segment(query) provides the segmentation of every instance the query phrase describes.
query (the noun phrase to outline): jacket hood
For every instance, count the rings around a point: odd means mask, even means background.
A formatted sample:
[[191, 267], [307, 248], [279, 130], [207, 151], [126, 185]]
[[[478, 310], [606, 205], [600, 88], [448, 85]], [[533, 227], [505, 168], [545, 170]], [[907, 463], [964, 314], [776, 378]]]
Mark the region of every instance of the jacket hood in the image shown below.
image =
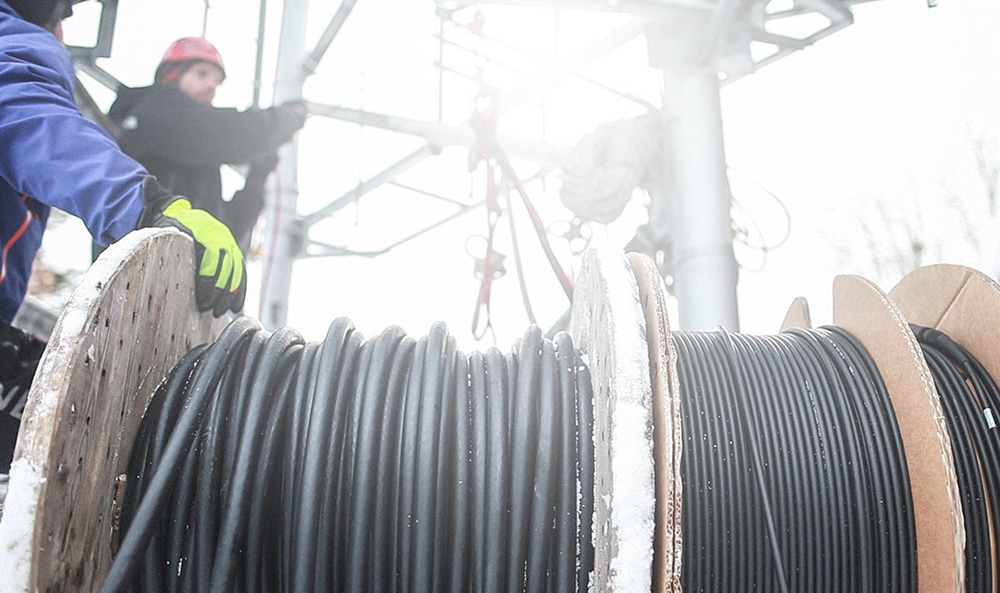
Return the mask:
[[153, 86], [139, 87], [130, 87], [122, 85], [118, 92], [117, 97], [111, 106], [108, 112], [108, 117], [116, 124], [121, 126], [124, 121], [135, 109], [142, 100], [147, 97], [154, 87]]

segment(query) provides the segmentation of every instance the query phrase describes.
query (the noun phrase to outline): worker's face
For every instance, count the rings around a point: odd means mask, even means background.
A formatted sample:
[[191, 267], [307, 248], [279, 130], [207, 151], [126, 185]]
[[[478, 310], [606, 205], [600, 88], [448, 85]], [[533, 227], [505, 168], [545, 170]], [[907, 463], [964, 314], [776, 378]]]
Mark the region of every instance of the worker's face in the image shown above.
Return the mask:
[[216, 90], [224, 78], [223, 72], [215, 65], [205, 62], [197, 62], [186, 70], [178, 79], [177, 86], [184, 94], [197, 101], [210, 104], [214, 98]]

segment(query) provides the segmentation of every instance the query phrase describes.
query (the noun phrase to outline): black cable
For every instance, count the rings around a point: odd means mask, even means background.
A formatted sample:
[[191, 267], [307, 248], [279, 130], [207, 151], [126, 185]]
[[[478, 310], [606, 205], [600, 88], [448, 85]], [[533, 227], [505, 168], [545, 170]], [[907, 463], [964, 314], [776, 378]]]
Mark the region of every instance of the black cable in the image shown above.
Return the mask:
[[911, 592], [916, 590], [916, 543], [909, 480], [899, 432], [883, 382], [874, 364], [854, 338], [839, 328], [788, 331], [777, 336], [750, 336], [721, 332], [673, 332], [677, 353], [685, 453], [682, 459], [684, 553], [683, 588], [687, 591], [890, 591]]
[[502, 575], [506, 574], [510, 564], [506, 552], [509, 546], [508, 517], [509, 484], [505, 477], [511, 472], [507, 465], [509, 458], [509, 436], [507, 428], [509, 424], [508, 403], [502, 395], [510, 391], [508, 365], [509, 361], [497, 348], [489, 348], [486, 353], [486, 372], [487, 382], [485, 399], [488, 403], [486, 432], [487, 444], [485, 451], [485, 498], [486, 532], [491, 534], [484, 542], [486, 561], [481, 591], [502, 591]]
[[[139, 568], [139, 558], [153, 537], [155, 525], [164, 523], [162, 510], [168, 501], [172, 486], [190, 448], [197, 435], [197, 422], [203, 411], [203, 407], [217, 384], [226, 358], [232, 351], [240, 349], [245, 343], [253, 324], [248, 318], [239, 317], [222, 332], [215, 346], [206, 350], [204, 356], [194, 368], [190, 379], [191, 385], [183, 394], [187, 396], [169, 438], [162, 448], [161, 459], [154, 459], [157, 469], [150, 477], [137, 508], [129, 521], [130, 528], [126, 533], [115, 559], [122, 559], [113, 563], [102, 587], [107, 591], [123, 591]], [[130, 479], [141, 474], [130, 470]]]
[[[878, 543], [885, 546], [878, 554], [899, 560], [902, 566], [900, 577], [889, 583], [891, 591], [906, 592], [917, 587], [917, 557], [912, 552], [916, 534], [912, 492], [903, 444], [890, 398], [877, 367], [860, 342], [842, 327], [820, 328], [820, 335], [828, 338], [827, 347], [836, 349], [844, 358], [846, 365], [841, 365], [841, 372], [855, 381], [868, 381], [867, 385], [858, 385], [857, 393], [870, 396], [860, 401], [863, 411], [858, 418], [868, 423], [868, 431], [863, 434], [870, 439], [864, 448], [877, 472], [868, 475], [875, 490], [876, 521], [873, 526], [879, 532]], [[897, 504], [888, 504], [884, 501], [897, 501]], [[874, 570], [879, 572], [880, 566], [874, 565]], [[864, 368], [864, 372], [857, 372], [860, 367]]]
[[[212, 540], [205, 542], [203, 558], [214, 551], [209, 589], [200, 586], [198, 590], [227, 591], [234, 589], [234, 578], [243, 571], [237, 571], [242, 565], [242, 552], [247, 530], [253, 528], [247, 519], [253, 512], [250, 505], [253, 500], [253, 486], [256, 481], [254, 472], [263, 473], [263, 469], [272, 461], [280, 422], [284, 417], [278, 412], [285, 410], [284, 402], [289, 392], [289, 372], [293, 366], [293, 356], [302, 352], [302, 339], [289, 330], [280, 330], [271, 335], [261, 355], [265, 360], [274, 360], [278, 362], [257, 375], [261, 380], [255, 383], [248, 394], [248, 401], [245, 415], [237, 425], [240, 430], [240, 443], [228, 477], [221, 492], [226, 496], [218, 509], [221, 522], [218, 533]], [[227, 418], [222, 417], [219, 423], [227, 423]]]
[[736, 385], [745, 387], [750, 393], [739, 389], [735, 393], [736, 404], [739, 408], [736, 412], [736, 418], [745, 420], [749, 424], [743, 427], [749, 445], [750, 461], [757, 470], [754, 474], [767, 541], [772, 551], [773, 573], [779, 592], [785, 593], [789, 591], [782, 553], [775, 527], [775, 510], [767, 487], [761, 441], [766, 441], [767, 435], [763, 433], [765, 429], [753, 425], [755, 412], [749, 408], [749, 400], [761, 401], [765, 394], [760, 392], [760, 381], [754, 382], [748, 381], [747, 373], [750, 371], [738, 355], [738, 348], [733, 335], [723, 331], [724, 337], [730, 341], [726, 353], [732, 366], [729, 367], [733, 375], [724, 378]]
[[[101, 593], [140, 591], [568, 591], [588, 592], [593, 568], [594, 456], [592, 394], [588, 370], [566, 333], [549, 340], [533, 325], [510, 352], [461, 353], [441, 323], [417, 341], [394, 327], [366, 341], [346, 318], [334, 321], [322, 343], [307, 343], [292, 330], [265, 333], [257, 323], [240, 317], [214, 343], [190, 351], [153, 395], [134, 447], [122, 516], [125, 536]], [[683, 588], [688, 591], [878, 591], [910, 593], [916, 590], [916, 548], [912, 498], [899, 429], [878, 370], [859, 342], [841, 328], [825, 327], [759, 337], [722, 332], [676, 332], [685, 452], [682, 458], [684, 555]], [[977, 360], [932, 335], [937, 349], [926, 356], [942, 393], [972, 392], [944, 404], [957, 449], [956, 464], [967, 514], [969, 590], [990, 590], [997, 555], [986, 516], [1000, 516], [1000, 445], [983, 412], [1000, 409], [1000, 391]]]
[[524, 384], [533, 377], [533, 373], [525, 372], [524, 365], [530, 365], [536, 360], [530, 355], [532, 348], [537, 348], [540, 334], [529, 335], [522, 341], [512, 399], [513, 409], [510, 421], [511, 430], [509, 434], [510, 460], [513, 467], [529, 468], [527, 472], [511, 472], [509, 482], [510, 499], [507, 511], [509, 518], [508, 526], [509, 540], [508, 556], [512, 569], [508, 571], [504, 591], [523, 591], [525, 574], [521, 567], [528, 563], [528, 530], [534, 481], [527, 478], [534, 475], [534, 450], [536, 442], [532, 437], [538, 435], [538, 411], [528, 396], [533, 386]]
[[101, 593], [132, 591], [510, 591], [588, 591], [594, 556], [592, 532], [594, 465], [592, 391], [585, 363], [565, 333], [549, 340], [533, 325], [507, 356], [495, 349], [465, 356], [439, 322], [424, 339], [414, 340], [395, 327], [365, 341], [346, 318], [334, 321], [322, 343], [307, 343], [292, 329], [265, 332], [258, 323], [242, 316], [230, 324], [214, 344], [198, 347], [187, 354], [153, 395], [134, 444], [122, 517], [125, 534]]
[[1000, 409], [1000, 390], [981, 362], [964, 347], [939, 330], [915, 325], [911, 325], [932, 375], [941, 402], [950, 439], [961, 501], [966, 538], [965, 554], [966, 572], [965, 588], [970, 591], [992, 591], [994, 587], [994, 571], [1000, 564], [1000, 558], [993, 525], [1000, 512], [1000, 444], [994, 412]]
[[515, 222], [512, 202], [510, 199], [510, 189], [509, 185], [505, 185], [503, 194], [506, 202], [505, 204], [508, 213], [508, 221], [515, 265], [518, 277], [518, 283], [522, 300], [527, 318], [530, 324], [535, 324], [536, 322], [527, 288], [527, 283], [520, 250], [520, 245]]

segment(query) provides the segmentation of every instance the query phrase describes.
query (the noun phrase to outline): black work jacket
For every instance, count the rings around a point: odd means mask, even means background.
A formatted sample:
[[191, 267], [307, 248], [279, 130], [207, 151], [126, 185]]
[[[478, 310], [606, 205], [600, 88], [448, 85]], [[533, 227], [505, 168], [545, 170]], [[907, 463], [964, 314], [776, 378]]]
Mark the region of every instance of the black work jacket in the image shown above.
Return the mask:
[[250, 109], [242, 111], [230, 108], [219, 108], [193, 100], [172, 85], [154, 85], [140, 88], [122, 88], [108, 115], [120, 128], [117, 139], [122, 150], [144, 165], [169, 191], [189, 198], [194, 206], [208, 211], [228, 225], [239, 240], [248, 235], [260, 211], [262, 201], [248, 212], [223, 199], [220, 166], [224, 164], [241, 165], [274, 153], [280, 145], [289, 141], [296, 130], [284, 125], [275, 109]]

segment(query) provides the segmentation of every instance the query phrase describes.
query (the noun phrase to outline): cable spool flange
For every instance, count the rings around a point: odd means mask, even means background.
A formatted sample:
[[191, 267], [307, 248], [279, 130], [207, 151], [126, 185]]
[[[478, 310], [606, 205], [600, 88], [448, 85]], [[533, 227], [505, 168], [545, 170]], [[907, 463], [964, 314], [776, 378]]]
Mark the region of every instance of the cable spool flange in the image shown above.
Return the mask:
[[791, 303], [781, 325], [781, 330], [797, 327], [802, 328], [811, 328], [811, 318], [807, 300], [802, 297], [796, 297]]
[[676, 349], [671, 339], [669, 319], [667, 313], [667, 292], [655, 262], [649, 256], [630, 252], [627, 257], [636, 281], [646, 328], [652, 395], [651, 410], [653, 422], [653, 451], [655, 474], [655, 525], [651, 574], [653, 591], [681, 592], [682, 528], [682, 506], [683, 492], [681, 476], [682, 444], [681, 407]]
[[[991, 377], [1000, 377], [1000, 353], [996, 346], [996, 337], [1000, 332], [1000, 318], [996, 313], [1000, 308], [1000, 285], [995, 280], [976, 270], [964, 266], [948, 264], [938, 264], [918, 268], [905, 275], [888, 294], [899, 307], [909, 322], [941, 331], [968, 350], [982, 365]], [[989, 541], [996, 545], [996, 519], [986, 507], [985, 511], [989, 532]], [[992, 580], [996, 582], [998, 568], [994, 562], [992, 569]]]
[[907, 320], [912, 323], [937, 329], [947, 334], [973, 352], [993, 377], [1000, 377], [1000, 349], [996, 348], [1000, 327], [1000, 283], [976, 270], [961, 265], [937, 264], [916, 269], [905, 275], [889, 293], [889, 297], [899, 308]]
[[68, 590], [97, 591], [112, 561], [115, 531], [117, 477], [124, 472], [141, 418], [150, 396], [169, 368], [196, 344], [213, 340], [228, 320], [215, 320], [208, 314], [198, 314], [194, 301], [194, 255], [189, 237], [173, 229], [142, 229], [131, 233], [107, 249], [85, 274], [58, 320], [40, 364], [23, 415], [0, 526], [0, 571], [4, 576], [3, 593]]
[[590, 368], [594, 397], [595, 488], [594, 531], [595, 550], [593, 587], [595, 591], [622, 593], [645, 593], [651, 590], [650, 569], [653, 559], [654, 501], [652, 394], [644, 315], [639, 305], [638, 287], [624, 253], [593, 249], [584, 253], [573, 302], [570, 333], [576, 346], [586, 354]]
[[869, 353], [885, 382], [900, 430], [913, 493], [913, 507], [917, 539], [917, 560], [919, 592], [964, 591], [964, 570], [963, 551], [965, 540], [961, 506], [949, 435], [940, 401], [924, 357], [903, 313], [875, 284], [859, 276], [843, 275], [835, 278], [833, 288], [833, 322], [856, 337]]
[[[855, 336], [868, 351], [886, 384], [894, 412], [899, 421], [910, 479], [914, 486], [914, 509], [917, 534], [917, 564], [919, 591], [962, 591], [964, 579], [962, 552], [964, 537], [960, 502], [949, 440], [940, 404], [928, 369], [915, 339], [899, 309], [871, 282], [855, 276], [841, 276], [834, 279], [834, 322]], [[672, 401], [654, 401], [676, 391], [676, 354], [673, 348], [668, 320], [659, 318], [665, 310], [655, 274], [647, 270], [641, 256], [632, 253], [629, 257], [639, 284], [639, 297], [645, 310], [651, 363], [654, 405], [659, 404], [670, 413]], [[670, 522], [670, 517], [680, 517], [679, 500], [675, 515], [669, 515], [661, 508], [662, 496], [679, 495], [683, 488], [679, 478], [671, 474], [669, 489], [658, 490], [656, 531], [658, 538], [668, 531], [677, 537], [674, 548], [658, 539], [654, 550], [655, 562], [669, 562], [672, 553], [676, 562], [663, 570], [654, 569], [654, 583], [666, 578], [666, 590], [671, 590], [669, 580], [680, 575], [681, 542], [680, 521]], [[783, 323], [783, 328], [810, 327], [807, 303], [800, 298], [794, 303]], [[675, 437], [680, 436], [680, 424], [654, 410], [654, 424], [671, 428]], [[681, 455], [680, 449], [670, 450], [672, 442], [656, 443], [657, 456]], [[658, 464], [656, 480], [659, 488], [664, 488], [664, 476]]]

